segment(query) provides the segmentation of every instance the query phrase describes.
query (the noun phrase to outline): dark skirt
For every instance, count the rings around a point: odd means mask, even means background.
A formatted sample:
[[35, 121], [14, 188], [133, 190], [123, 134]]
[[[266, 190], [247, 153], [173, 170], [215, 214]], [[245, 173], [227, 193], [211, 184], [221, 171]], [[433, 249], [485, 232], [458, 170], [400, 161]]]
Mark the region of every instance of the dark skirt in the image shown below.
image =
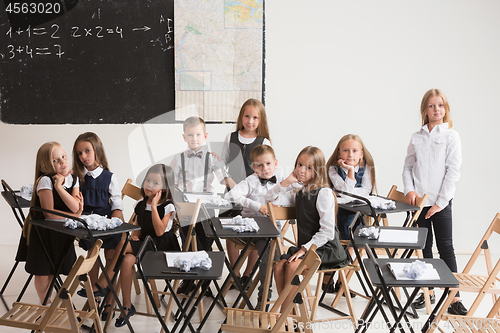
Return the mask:
[[[158, 251], [173, 252], [181, 251], [177, 238], [176, 234], [173, 232], [165, 232], [161, 237], [156, 236], [152, 237]], [[130, 244], [134, 255], [137, 255], [145, 240], [134, 241], [130, 239]], [[152, 251], [154, 250], [149, 244], [145, 251]]]
[[[98, 240], [96, 239], [101, 239], [103, 242], [101, 248], [108, 249], [116, 249], [116, 248], [118, 244], [121, 240], [121, 235], [123, 234], [119, 233], [121, 234], [115, 234], [107, 236], [94, 237], [94, 241]], [[87, 251], [91, 248], [91, 244], [89, 240], [81, 239], [79, 242], [79, 246], [83, 249]]]
[[[346, 253], [344, 249], [338, 240], [338, 238], [336, 238], [328, 242], [324, 245], [316, 249], [316, 253], [317, 253], [321, 260], [320, 270], [323, 269], [340, 268], [345, 266], [350, 263]], [[284, 259], [288, 260], [291, 256], [300, 250], [300, 248], [293, 246], [288, 249], [287, 253], [282, 255], [280, 259]], [[299, 258], [302, 259], [303, 257]]]
[[53, 269], [40, 241], [39, 234], [50, 257], [57, 270], [58, 265], [62, 263], [59, 273], [68, 275], [76, 259], [75, 249], [73, 244], [74, 237], [61, 233], [43, 228], [39, 228], [31, 227], [29, 243], [27, 245], [25, 237], [21, 238], [20, 244], [17, 255], [18, 259], [26, 259], [25, 269], [29, 274], [44, 276], [56, 274], [54, 269]]

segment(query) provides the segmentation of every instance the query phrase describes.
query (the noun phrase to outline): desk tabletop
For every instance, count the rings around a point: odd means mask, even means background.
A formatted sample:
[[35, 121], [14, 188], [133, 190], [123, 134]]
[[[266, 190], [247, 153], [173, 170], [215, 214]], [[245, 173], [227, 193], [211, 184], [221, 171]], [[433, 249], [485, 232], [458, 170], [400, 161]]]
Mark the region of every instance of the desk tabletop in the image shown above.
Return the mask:
[[[396, 209], [374, 209], [377, 215], [382, 214], [388, 214], [401, 212], [416, 211], [420, 208], [417, 206], [394, 200], [385, 197], [379, 196], [381, 198], [394, 201], [396, 205]], [[338, 204], [338, 207], [355, 213], [359, 212], [363, 215], [367, 216], [371, 216], [372, 214], [370, 207], [365, 203], [359, 203], [359, 201], [354, 201], [356, 202], [352, 202], [345, 204]]]
[[357, 247], [364, 247], [365, 244], [367, 244], [372, 248], [411, 249], [423, 249], [425, 246], [428, 229], [426, 228], [409, 227], [385, 226], [377, 226], [381, 230], [387, 230], [410, 231], [418, 231], [418, 239], [416, 243], [400, 242], [381, 242], [376, 239], [369, 239], [366, 237], [359, 237], [359, 230], [366, 226], [358, 226], [353, 233], [354, 241]]
[[[59, 232], [83, 239], [88, 239], [88, 233], [85, 228], [81, 228], [71, 229], [64, 226], [64, 222], [59, 221], [43, 220], [30, 220], [30, 223], [38, 227], [41, 227]], [[120, 226], [114, 229], [106, 230], [91, 230], [93, 237], [106, 236], [114, 234], [118, 234], [132, 231], [141, 229], [140, 226], [134, 225], [127, 223], [122, 223]]]
[[[379, 258], [377, 260], [382, 272], [385, 282], [388, 287], [430, 287], [451, 288], [455, 288], [459, 286], [459, 282], [455, 277], [444, 261], [440, 259], [431, 259], [427, 258], [421, 259], [401, 259]], [[403, 263], [411, 263], [416, 260], [420, 260], [432, 264], [439, 274], [440, 280], [397, 280], [391, 272], [386, 263], [394, 262]], [[367, 258], [362, 260], [369, 275], [373, 285], [378, 287], [382, 285], [378, 275], [375, 270], [375, 267], [371, 259]]]
[[[214, 216], [211, 220], [219, 238], [252, 238], [256, 237], [271, 238], [275, 238], [280, 236], [280, 233], [272, 222], [269, 217], [253, 217], [260, 228], [258, 232], [237, 232], [230, 229], [223, 229], [219, 218]], [[214, 235], [207, 219], [201, 223], [203, 223], [203, 227], [207, 237], [211, 238]]]
[[[16, 208], [17, 206], [11, 192], [7, 191], [2, 191], [1, 193], [4, 198], [7, 202], [12, 208]], [[29, 201], [18, 195], [19, 191], [14, 191], [15, 194], [20, 207], [23, 208], [29, 208], [30, 206], [30, 201]]]
[[[142, 269], [147, 279], [174, 279], [178, 280], [182, 279], [187, 280], [219, 280], [222, 275], [225, 255], [224, 252], [218, 251], [209, 251], [207, 252], [212, 261], [212, 267], [208, 270], [204, 270], [198, 267], [191, 269], [190, 273], [197, 273], [195, 274], [187, 274], [177, 268], [167, 266], [165, 252], [159, 251], [147, 251], [141, 261]], [[168, 271], [172, 271], [176, 273], [164, 273]]]

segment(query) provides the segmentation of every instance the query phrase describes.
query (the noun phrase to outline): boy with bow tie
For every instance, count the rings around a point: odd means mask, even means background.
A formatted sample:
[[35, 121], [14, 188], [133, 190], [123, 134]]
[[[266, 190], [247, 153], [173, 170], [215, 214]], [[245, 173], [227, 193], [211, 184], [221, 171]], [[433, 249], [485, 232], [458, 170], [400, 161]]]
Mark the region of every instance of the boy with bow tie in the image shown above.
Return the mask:
[[[252, 162], [252, 167], [255, 173], [249, 176], [235, 186], [225, 195], [225, 199], [231, 202], [237, 203], [243, 207], [242, 213], [242, 217], [268, 216], [268, 211], [265, 200], [265, 195], [267, 192], [286, 178], [280, 170], [276, 170], [278, 162], [272, 147], [267, 145], [259, 145], [252, 150], [250, 155]], [[262, 251], [265, 244], [265, 240], [256, 240], [257, 250], [250, 253], [245, 271], [241, 279], [241, 283], [245, 285], [249, 279], [250, 273], [258, 258], [258, 252]], [[261, 298], [262, 295], [268, 258], [267, 252], [262, 258], [259, 271], [260, 287], [259, 285], [258, 308], [262, 301]], [[279, 202], [278, 205], [287, 206], [291, 206], [291, 202]]]
[[230, 179], [225, 172], [223, 163], [217, 160], [218, 156], [209, 152], [205, 144], [208, 135], [203, 118], [193, 116], [186, 119], [183, 124], [183, 128], [184, 132], [183, 137], [188, 146], [188, 150], [176, 155], [171, 164], [174, 174], [174, 181], [176, 186], [183, 192], [215, 192], [215, 188], [212, 184], [215, 176], [222, 185]]

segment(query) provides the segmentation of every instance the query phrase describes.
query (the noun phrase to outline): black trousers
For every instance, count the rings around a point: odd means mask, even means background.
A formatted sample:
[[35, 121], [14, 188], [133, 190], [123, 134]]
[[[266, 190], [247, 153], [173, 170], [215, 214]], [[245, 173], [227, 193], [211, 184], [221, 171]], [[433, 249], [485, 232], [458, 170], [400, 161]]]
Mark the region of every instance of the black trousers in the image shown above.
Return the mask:
[[424, 207], [416, 223], [418, 227], [423, 227], [428, 229], [426, 244], [423, 253], [424, 258], [433, 258], [432, 248], [434, 237], [439, 254], [439, 257], [445, 262], [452, 272], [457, 272], [457, 267], [456, 258], [453, 245], [452, 232], [452, 199], [449, 203], [445, 208], [428, 219], [424, 218], [431, 206]]

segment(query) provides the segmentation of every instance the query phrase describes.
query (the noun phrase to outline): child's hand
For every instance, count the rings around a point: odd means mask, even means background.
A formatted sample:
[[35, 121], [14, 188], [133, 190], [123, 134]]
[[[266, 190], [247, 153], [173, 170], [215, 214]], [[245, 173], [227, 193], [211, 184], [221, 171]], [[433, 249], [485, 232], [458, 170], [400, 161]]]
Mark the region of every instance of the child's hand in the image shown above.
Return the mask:
[[415, 205], [415, 202], [417, 197], [420, 198], [420, 196], [414, 191], [410, 191], [406, 196], [406, 201], [408, 204]]
[[298, 251], [293, 255], [289, 258], [287, 262], [291, 262], [295, 261], [305, 254], [308, 251], [303, 247], [301, 247], [299, 251]]
[[215, 158], [220, 162], [222, 162], [222, 161], [219, 155], [214, 152], [211, 152], [211, 155]]
[[54, 187], [62, 187], [63, 183], [64, 185], [65, 177], [61, 174], [57, 173], [52, 177], [54, 181]]
[[261, 205], [259, 210], [259, 214], [260, 213], [265, 216], [269, 215], [268, 210], [266, 205]]
[[443, 209], [436, 204], [434, 204], [428, 211], [426, 215], [425, 214], [425, 219], [429, 219], [431, 217], [436, 213], [440, 212]]
[[347, 165], [343, 159], [339, 159], [338, 161], [338, 165], [348, 170], [353, 169], [354, 171], [354, 167], [350, 165]]
[[293, 171], [287, 178], [280, 183], [280, 184], [282, 187], [286, 187], [294, 183], [297, 183], [298, 181], [295, 175], [295, 171]]
[[151, 205], [152, 207], [156, 207], [161, 197], [162, 193], [162, 191], [160, 191], [155, 194], [156, 195], [152, 198]]

